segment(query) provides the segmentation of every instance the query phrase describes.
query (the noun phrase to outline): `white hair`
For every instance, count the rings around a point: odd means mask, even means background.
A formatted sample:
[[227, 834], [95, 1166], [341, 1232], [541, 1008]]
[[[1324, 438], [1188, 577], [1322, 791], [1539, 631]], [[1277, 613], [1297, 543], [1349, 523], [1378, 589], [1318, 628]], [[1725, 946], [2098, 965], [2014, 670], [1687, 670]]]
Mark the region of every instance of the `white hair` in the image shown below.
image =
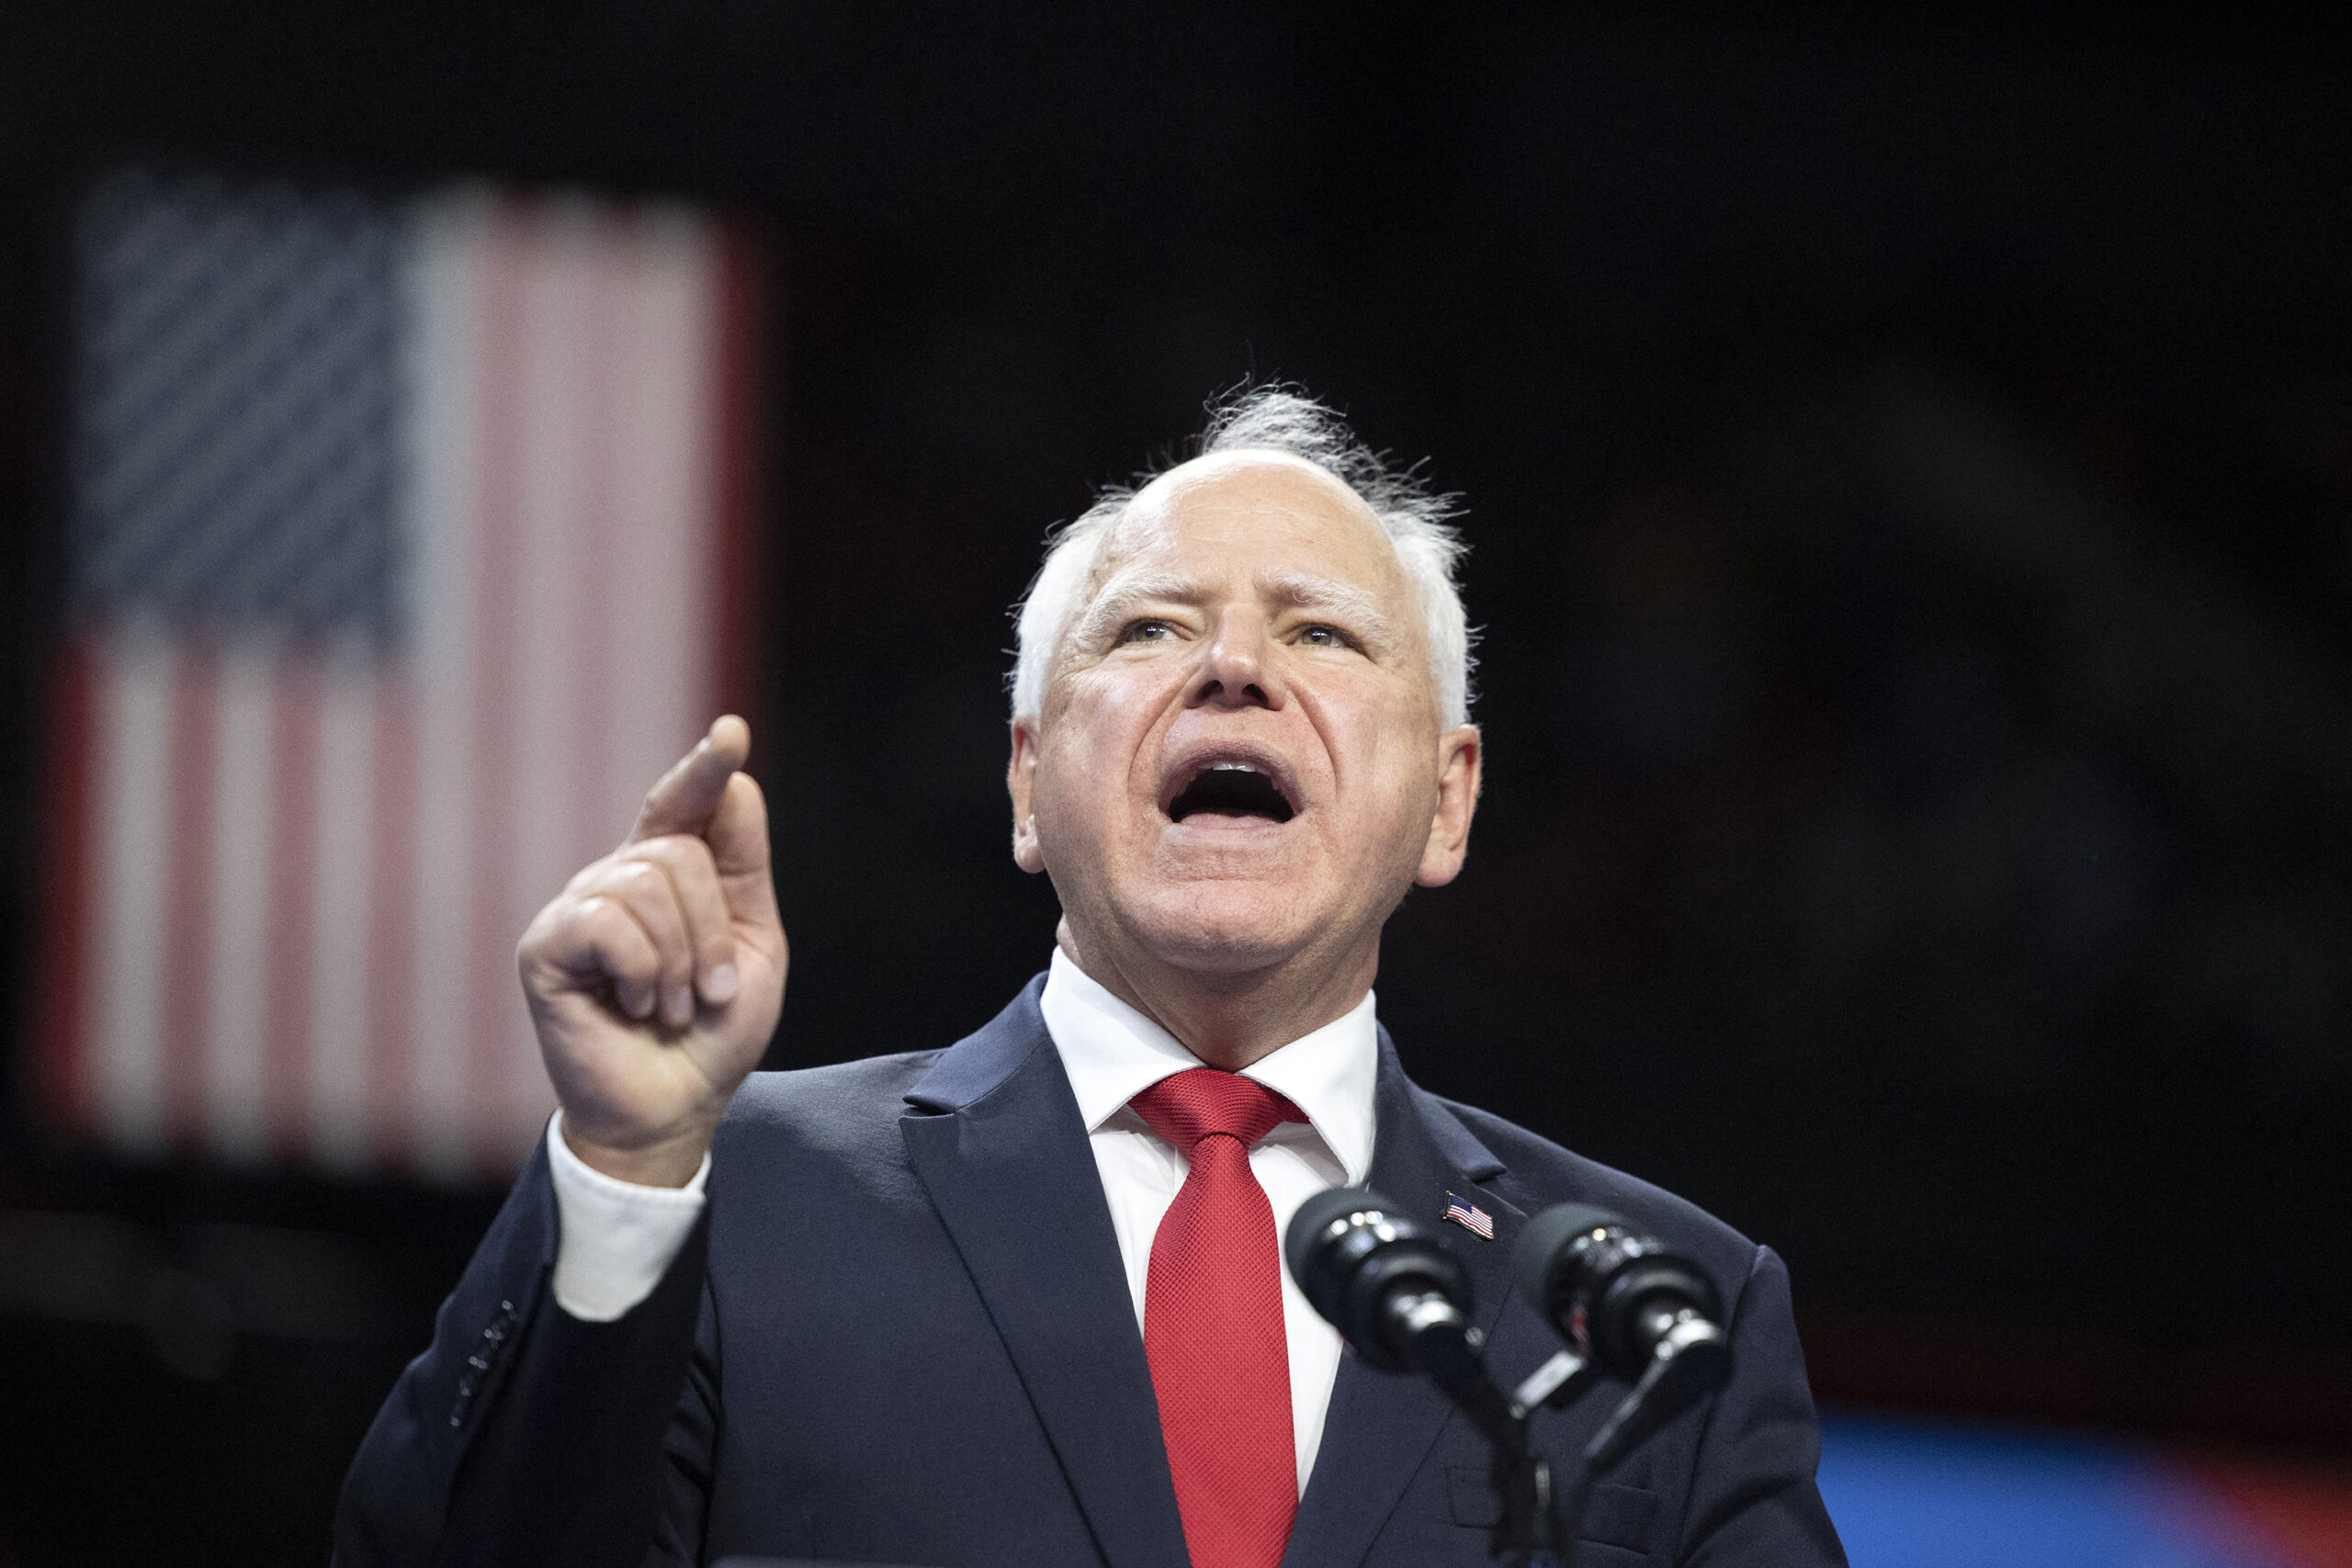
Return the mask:
[[[1340, 480], [1372, 510], [1413, 585], [1422, 617], [1442, 722], [1448, 728], [1469, 722], [1473, 638], [1454, 577], [1465, 547], [1448, 519], [1460, 514], [1456, 497], [1432, 491], [1414, 467], [1393, 468], [1385, 455], [1364, 445], [1338, 412], [1292, 389], [1269, 386], [1239, 389], [1210, 402], [1208, 425], [1193, 444], [1196, 457], [1250, 450], [1281, 452], [1308, 462]], [[1084, 513], [1049, 534], [1046, 559], [1017, 608], [1017, 660], [1011, 677], [1013, 717], [1038, 716], [1056, 650], [1083, 606], [1078, 601], [1092, 577], [1102, 546], [1142, 487], [1169, 470], [1164, 468], [1139, 476], [1136, 485], [1106, 487]]]

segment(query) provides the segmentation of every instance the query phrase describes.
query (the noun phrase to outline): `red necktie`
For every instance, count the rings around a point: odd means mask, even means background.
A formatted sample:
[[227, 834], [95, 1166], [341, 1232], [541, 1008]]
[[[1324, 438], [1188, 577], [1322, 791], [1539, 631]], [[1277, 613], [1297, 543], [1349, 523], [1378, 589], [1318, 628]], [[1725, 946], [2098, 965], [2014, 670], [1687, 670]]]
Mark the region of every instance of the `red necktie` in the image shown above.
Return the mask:
[[1193, 1568], [1276, 1568], [1284, 1553], [1297, 1504], [1297, 1479], [1277, 1241], [1271, 1205], [1249, 1166], [1248, 1149], [1281, 1122], [1306, 1120], [1288, 1100], [1239, 1075], [1203, 1067], [1174, 1074], [1129, 1101], [1151, 1129], [1190, 1156], [1190, 1170], [1153, 1238], [1147, 1287], [1144, 1337], [1175, 1489]]

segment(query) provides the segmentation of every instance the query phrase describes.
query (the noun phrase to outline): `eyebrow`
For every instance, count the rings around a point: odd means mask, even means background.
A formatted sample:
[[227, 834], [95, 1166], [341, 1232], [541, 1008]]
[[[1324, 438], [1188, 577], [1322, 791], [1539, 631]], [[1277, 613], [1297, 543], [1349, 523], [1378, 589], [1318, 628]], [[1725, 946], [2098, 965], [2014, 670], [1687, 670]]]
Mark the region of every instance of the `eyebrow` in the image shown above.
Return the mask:
[[1376, 649], [1384, 650], [1395, 641], [1392, 621], [1373, 592], [1359, 585], [1313, 574], [1289, 572], [1260, 579], [1261, 589], [1281, 604], [1295, 608], [1329, 612], [1349, 623], [1348, 628], [1360, 634]]
[[1153, 601], [1189, 602], [1197, 595], [1196, 584], [1186, 579], [1169, 573], [1144, 574], [1115, 582], [1113, 590], [1096, 598], [1072, 626], [1066, 640], [1076, 647], [1091, 647], [1109, 631], [1118, 626], [1137, 605]]
[[[1330, 613], [1378, 653], [1385, 653], [1396, 642], [1392, 617], [1381, 607], [1378, 596], [1367, 588], [1311, 573], [1283, 572], [1259, 578], [1259, 591], [1278, 604], [1291, 608]], [[1170, 573], [1150, 573], [1120, 581], [1091, 605], [1071, 630], [1068, 640], [1076, 647], [1091, 647], [1127, 618], [1137, 606], [1154, 601], [1197, 604], [1203, 593], [1196, 581]]]

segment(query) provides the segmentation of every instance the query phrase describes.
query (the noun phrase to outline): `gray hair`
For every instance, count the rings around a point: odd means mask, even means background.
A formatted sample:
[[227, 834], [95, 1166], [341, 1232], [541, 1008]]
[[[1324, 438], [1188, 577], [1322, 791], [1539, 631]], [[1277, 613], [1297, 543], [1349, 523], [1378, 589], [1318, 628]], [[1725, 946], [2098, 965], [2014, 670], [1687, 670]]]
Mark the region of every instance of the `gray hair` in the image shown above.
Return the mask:
[[[1295, 390], [1278, 385], [1238, 389], [1210, 402], [1208, 426], [1193, 444], [1198, 457], [1249, 449], [1284, 453], [1311, 463], [1344, 483], [1375, 514], [1414, 588], [1423, 618], [1442, 723], [1449, 728], [1468, 723], [1473, 637], [1454, 577], [1465, 546], [1448, 519], [1459, 515], [1458, 497], [1432, 491], [1414, 466], [1398, 468], [1363, 443], [1338, 412]], [[1046, 558], [1017, 609], [1017, 659], [1011, 679], [1013, 717], [1039, 715], [1054, 653], [1081, 606], [1077, 601], [1092, 573], [1103, 543], [1142, 487], [1169, 470], [1170, 464], [1140, 476], [1134, 486], [1105, 487], [1086, 513], [1049, 534]]]

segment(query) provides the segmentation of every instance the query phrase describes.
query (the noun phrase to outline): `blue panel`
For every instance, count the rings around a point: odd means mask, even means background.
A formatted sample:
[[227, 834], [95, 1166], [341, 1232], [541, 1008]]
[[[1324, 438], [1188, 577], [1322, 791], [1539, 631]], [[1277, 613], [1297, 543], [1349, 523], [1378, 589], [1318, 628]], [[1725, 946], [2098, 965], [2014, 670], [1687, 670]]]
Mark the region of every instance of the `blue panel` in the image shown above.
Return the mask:
[[1826, 1420], [1820, 1487], [1855, 1568], [2288, 1568], [2278, 1560], [2230, 1540], [2220, 1526], [2200, 1514], [2193, 1490], [2167, 1484], [2163, 1472], [2125, 1445], [1987, 1428], [1847, 1416]]

